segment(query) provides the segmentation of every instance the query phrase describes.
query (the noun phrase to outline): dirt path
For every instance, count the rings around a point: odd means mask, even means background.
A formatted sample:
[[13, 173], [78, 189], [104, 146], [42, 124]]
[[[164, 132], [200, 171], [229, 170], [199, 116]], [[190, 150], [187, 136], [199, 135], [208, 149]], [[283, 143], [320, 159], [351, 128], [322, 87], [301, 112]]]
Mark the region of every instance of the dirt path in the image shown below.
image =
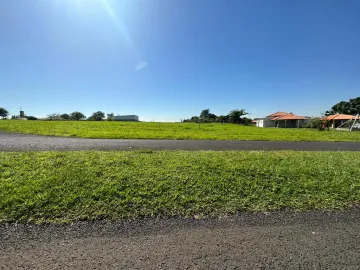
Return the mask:
[[122, 139], [86, 139], [76, 138], [56, 137], [35, 135], [12, 133], [0, 132], [0, 151], [37, 151], [54, 150], [58, 151], [73, 150], [131, 150], [144, 148], [158, 150], [288, 150], [311, 151], [360, 151], [360, 142], [293, 142], [271, 141], [227, 141], [205, 140], [136, 140], [130, 139], [126, 140]]
[[287, 212], [267, 214], [244, 214], [219, 220], [186, 220], [182, 219], [150, 220], [122, 223], [97, 222], [93, 223], [80, 223], [64, 226], [0, 226], [0, 269], [358, 269], [360, 262], [360, 209], [353, 209], [346, 212], [320, 212], [298, 213]]

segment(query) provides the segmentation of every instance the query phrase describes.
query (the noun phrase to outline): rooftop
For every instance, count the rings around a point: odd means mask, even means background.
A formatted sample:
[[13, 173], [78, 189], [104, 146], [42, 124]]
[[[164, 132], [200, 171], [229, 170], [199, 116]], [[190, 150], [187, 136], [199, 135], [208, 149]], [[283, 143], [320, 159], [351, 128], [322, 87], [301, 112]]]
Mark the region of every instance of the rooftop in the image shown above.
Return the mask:
[[292, 115], [292, 113], [282, 112], [278, 112], [274, 113], [267, 116], [271, 118], [282, 116], [288, 115]]
[[334, 115], [330, 115], [328, 116], [323, 118], [323, 120], [348, 120], [353, 119], [356, 117], [352, 115], [342, 114], [336, 114]]
[[273, 118], [272, 120], [305, 120], [309, 119], [309, 117], [303, 116], [298, 116], [293, 114], [290, 114], [286, 115]]
[[272, 119], [270, 120], [305, 120], [310, 118], [308, 117], [302, 116], [298, 116], [292, 113], [282, 112], [277, 112], [272, 114], [271, 114], [268, 116], [266, 116]]

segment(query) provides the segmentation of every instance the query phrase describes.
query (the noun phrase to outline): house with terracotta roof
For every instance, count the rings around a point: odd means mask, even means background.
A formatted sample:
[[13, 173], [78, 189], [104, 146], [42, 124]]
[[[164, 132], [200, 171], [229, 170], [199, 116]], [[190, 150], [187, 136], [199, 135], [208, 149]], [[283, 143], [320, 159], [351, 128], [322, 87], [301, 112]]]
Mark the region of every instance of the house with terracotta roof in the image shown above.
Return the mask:
[[330, 121], [331, 125], [331, 128], [336, 128], [344, 124], [348, 121], [350, 120], [354, 120], [356, 116], [344, 114], [336, 114], [334, 115], [330, 115], [323, 118], [322, 120], [329, 121]]
[[257, 128], [258, 127], [268, 127], [287, 128], [299, 128], [305, 125], [310, 118], [305, 116], [298, 116], [292, 113], [282, 112], [277, 112], [267, 116], [264, 118], [259, 118], [256, 123]]

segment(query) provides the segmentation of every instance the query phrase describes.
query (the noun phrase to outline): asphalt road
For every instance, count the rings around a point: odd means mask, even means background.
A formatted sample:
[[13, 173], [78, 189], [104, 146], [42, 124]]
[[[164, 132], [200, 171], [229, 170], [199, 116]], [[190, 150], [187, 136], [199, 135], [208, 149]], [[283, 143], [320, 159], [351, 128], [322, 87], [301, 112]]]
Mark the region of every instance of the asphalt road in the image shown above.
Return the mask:
[[131, 150], [144, 148], [158, 150], [290, 150], [313, 151], [360, 151], [360, 142], [293, 142], [271, 141], [227, 141], [205, 140], [145, 140], [123, 139], [90, 139], [74, 138], [58, 137], [24, 134], [0, 132], [0, 151], [39, 151], [54, 150], [58, 151], [67, 150]]
[[108, 223], [104, 222], [80, 223], [64, 226], [28, 226], [18, 225], [0, 226], [0, 269], [117, 269], [359, 269], [360, 261], [360, 209], [352, 209], [345, 212], [314, 212], [302, 213], [284, 212], [267, 214], [243, 214], [218, 220], [195, 220], [175, 219], [159, 220], [153, 219], [123, 223]]

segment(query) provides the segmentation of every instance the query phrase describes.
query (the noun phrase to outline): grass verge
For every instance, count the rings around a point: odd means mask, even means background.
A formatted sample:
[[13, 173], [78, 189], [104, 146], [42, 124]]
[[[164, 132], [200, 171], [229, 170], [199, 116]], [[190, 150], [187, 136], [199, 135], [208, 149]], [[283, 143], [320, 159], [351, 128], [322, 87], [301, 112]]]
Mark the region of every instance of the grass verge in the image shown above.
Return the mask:
[[106, 121], [101, 122], [81, 121], [30, 121], [6, 120], [0, 122], [0, 131], [15, 132], [46, 135], [87, 138], [133, 139], [192, 139], [197, 140], [201, 139], [208, 140], [261, 140], [284, 141], [360, 141], [360, 132], [322, 131], [307, 129], [287, 129], [265, 128], [257, 128], [253, 126], [243, 126], [232, 124], [221, 124], [217, 123], [213, 124], [177, 123], [153, 123], [137, 122], [139, 123]]
[[289, 208], [298, 210], [327, 208], [332, 209], [346, 207], [360, 203], [360, 152], [294, 152], [290, 151], [274, 152], [246, 152], [226, 151], [222, 152], [202, 151], [195, 152], [179, 151], [90, 152], [84, 152], [54, 152], [0, 153], [0, 222], [67, 222], [80, 220], [110, 219], [114, 220], [156, 216], [215, 216], [234, 213], [238, 211], [269, 211]]

